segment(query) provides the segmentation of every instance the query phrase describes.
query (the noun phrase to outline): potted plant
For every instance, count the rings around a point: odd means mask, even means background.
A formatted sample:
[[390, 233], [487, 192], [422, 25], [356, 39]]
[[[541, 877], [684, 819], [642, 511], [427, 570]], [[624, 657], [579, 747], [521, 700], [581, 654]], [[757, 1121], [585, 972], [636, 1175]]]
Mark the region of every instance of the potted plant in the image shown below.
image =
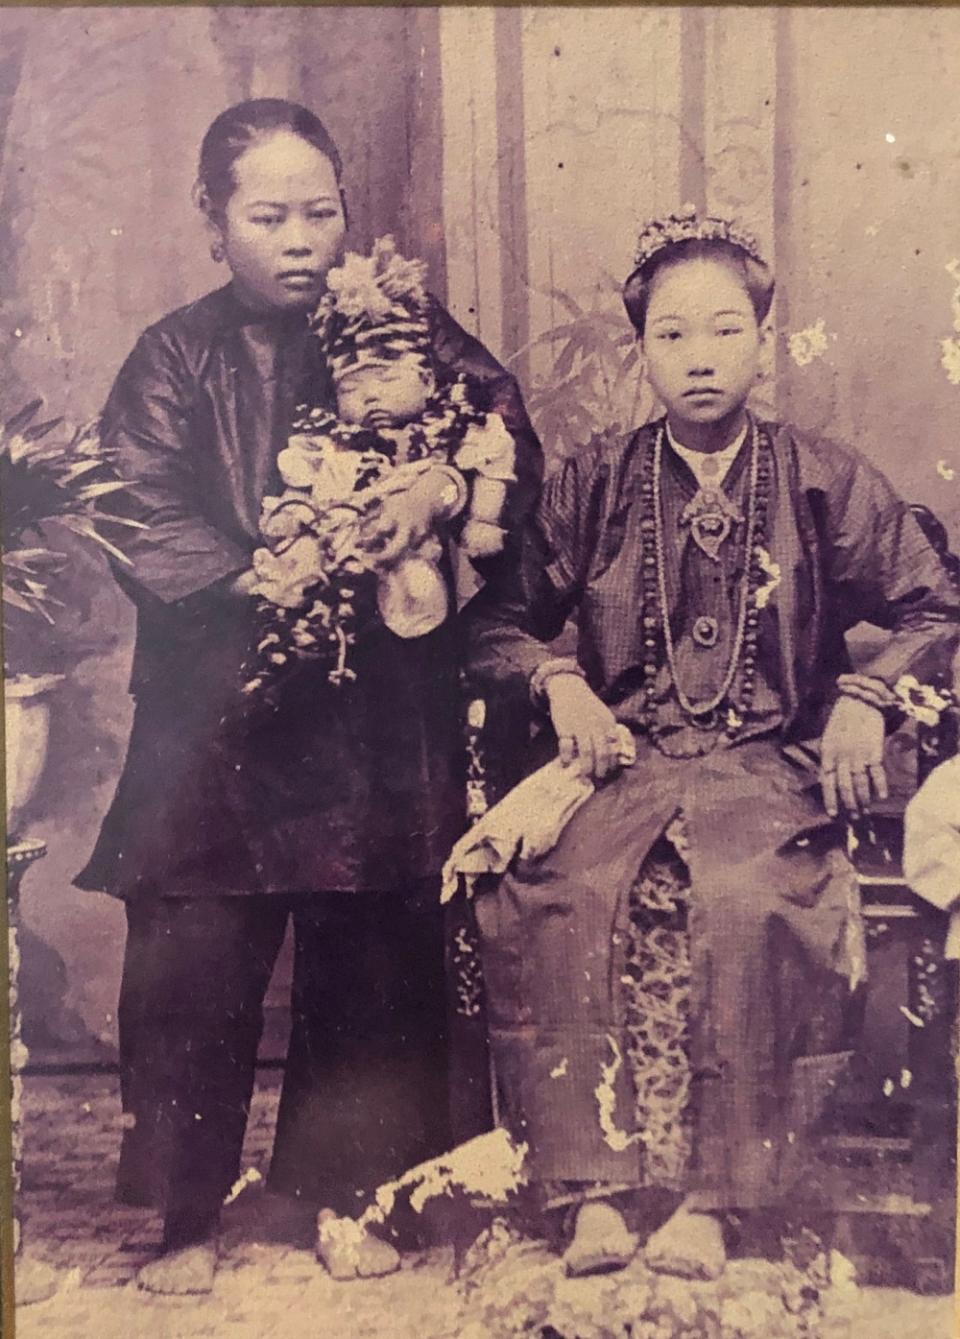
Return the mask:
[[[61, 419], [36, 422], [42, 401], [36, 399], [0, 427], [0, 538], [4, 640], [6, 790], [8, 836], [13, 835], [40, 778], [45, 760], [49, 728], [49, 693], [63, 676], [49, 670], [49, 656], [43, 657], [43, 630], [53, 628], [65, 602], [58, 595], [72, 557], [56, 540], [57, 530], [125, 563], [125, 555], [102, 533], [101, 500], [126, 486], [112, 474], [101, 448], [96, 424], [63, 433]], [[140, 527], [138, 522], [111, 515], [109, 523]]]
[[527, 401], [532, 421], [549, 456], [571, 454], [596, 436], [624, 433], [642, 424], [652, 413], [656, 402], [645, 378], [635, 335], [623, 312], [619, 284], [605, 272], [597, 281], [592, 306], [586, 307], [565, 291], [552, 289], [549, 294], [565, 316], [556, 326], [538, 335], [514, 356], [512, 362], [531, 351], [548, 346], [552, 357], [549, 368], [535, 378]]

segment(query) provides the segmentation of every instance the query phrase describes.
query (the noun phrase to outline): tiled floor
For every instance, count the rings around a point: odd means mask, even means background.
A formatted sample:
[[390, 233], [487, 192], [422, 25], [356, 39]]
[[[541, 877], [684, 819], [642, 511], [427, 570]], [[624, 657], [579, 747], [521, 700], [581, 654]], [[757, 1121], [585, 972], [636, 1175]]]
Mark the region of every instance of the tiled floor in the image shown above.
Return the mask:
[[[26, 1254], [58, 1267], [61, 1287], [51, 1300], [18, 1310], [16, 1339], [192, 1339], [222, 1335], [234, 1339], [367, 1339], [400, 1339], [455, 1335], [456, 1298], [444, 1285], [452, 1265], [449, 1253], [441, 1251], [409, 1258], [400, 1276], [369, 1283], [345, 1285], [332, 1282], [308, 1251], [282, 1244], [249, 1240], [248, 1219], [236, 1212], [228, 1229], [215, 1293], [208, 1299], [163, 1300], [146, 1296], [132, 1283], [137, 1268], [154, 1254], [161, 1224], [150, 1211], [119, 1207], [111, 1201], [121, 1118], [115, 1080], [108, 1076], [27, 1079], [25, 1098], [25, 1170], [22, 1200]], [[263, 1172], [269, 1155], [277, 1093], [277, 1074], [265, 1071], [258, 1086], [245, 1149], [244, 1168]]]
[[[154, 1252], [160, 1224], [150, 1212], [116, 1207], [111, 1197], [119, 1138], [120, 1113], [115, 1080], [107, 1075], [28, 1079], [26, 1087], [25, 1174], [22, 1204], [27, 1255], [47, 1261], [59, 1270], [60, 1286], [53, 1299], [18, 1311], [17, 1339], [281, 1339], [457, 1339], [457, 1295], [449, 1282], [451, 1254], [441, 1249], [407, 1259], [402, 1273], [382, 1281], [336, 1284], [319, 1268], [310, 1252], [274, 1242], [252, 1240], [239, 1210], [224, 1241], [224, 1255], [213, 1295], [203, 1299], [167, 1300], [147, 1297], [132, 1282], [135, 1271]], [[865, 1290], [851, 1339], [944, 1339], [954, 1333], [950, 1300], [873, 1289]], [[244, 1166], [263, 1172], [271, 1143], [276, 1094], [276, 1075], [263, 1072], [248, 1133]]]
[[[111, 1200], [120, 1132], [120, 1114], [116, 1080], [111, 1076], [83, 1076], [27, 1079], [26, 1088], [24, 1195], [24, 1236], [39, 1256], [62, 1268], [78, 1271], [84, 1287], [121, 1286], [132, 1279], [138, 1267], [154, 1254], [160, 1235], [160, 1222], [151, 1212], [117, 1205]], [[245, 1151], [245, 1165], [261, 1171], [269, 1152], [275, 1093], [268, 1073], [267, 1083], [257, 1090]]]

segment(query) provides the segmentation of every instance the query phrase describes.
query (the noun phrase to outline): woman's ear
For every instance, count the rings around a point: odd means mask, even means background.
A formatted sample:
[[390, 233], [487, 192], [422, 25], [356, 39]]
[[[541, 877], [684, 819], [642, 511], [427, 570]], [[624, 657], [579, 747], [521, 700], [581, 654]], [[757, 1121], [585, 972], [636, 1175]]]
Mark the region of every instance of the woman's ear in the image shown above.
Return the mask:
[[759, 334], [756, 380], [758, 384], [763, 384], [772, 380], [775, 370], [774, 366], [776, 345], [775, 333], [771, 325], [766, 322], [760, 327]]
[[226, 258], [226, 244], [223, 229], [207, 214], [204, 221], [209, 243], [211, 258], [217, 263], [222, 263]]

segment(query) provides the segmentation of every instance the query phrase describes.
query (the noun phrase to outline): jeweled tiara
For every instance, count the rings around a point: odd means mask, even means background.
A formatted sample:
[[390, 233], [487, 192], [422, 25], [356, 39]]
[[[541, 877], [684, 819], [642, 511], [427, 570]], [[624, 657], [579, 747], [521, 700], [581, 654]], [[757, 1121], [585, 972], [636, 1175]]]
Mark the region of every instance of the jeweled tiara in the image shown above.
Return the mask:
[[665, 247], [688, 241], [724, 241], [738, 248], [757, 261], [764, 262], [756, 237], [736, 221], [712, 216], [699, 217], [695, 205], [687, 204], [672, 213], [646, 222], [639, 233], [634, 264], [637, 269], [646, 264]]

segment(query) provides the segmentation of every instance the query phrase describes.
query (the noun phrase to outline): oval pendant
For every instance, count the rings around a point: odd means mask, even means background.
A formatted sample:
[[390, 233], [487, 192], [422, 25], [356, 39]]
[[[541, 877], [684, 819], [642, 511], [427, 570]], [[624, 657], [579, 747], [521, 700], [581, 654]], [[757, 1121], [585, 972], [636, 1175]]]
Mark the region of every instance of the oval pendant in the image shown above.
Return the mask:
[[719, 552], [731, 529], [730, 517], [719, 511], [703, 512], [693, 520], [691, 526], [692, 537], [700, 549], [713, 561], [719, 561]]
[[719, 625], [717, 620], [710, 616], [698, 616], [693, 623], [691, 633], [694, 643], [700, 647], [709, 649], [717, 645], [719, 634]]

